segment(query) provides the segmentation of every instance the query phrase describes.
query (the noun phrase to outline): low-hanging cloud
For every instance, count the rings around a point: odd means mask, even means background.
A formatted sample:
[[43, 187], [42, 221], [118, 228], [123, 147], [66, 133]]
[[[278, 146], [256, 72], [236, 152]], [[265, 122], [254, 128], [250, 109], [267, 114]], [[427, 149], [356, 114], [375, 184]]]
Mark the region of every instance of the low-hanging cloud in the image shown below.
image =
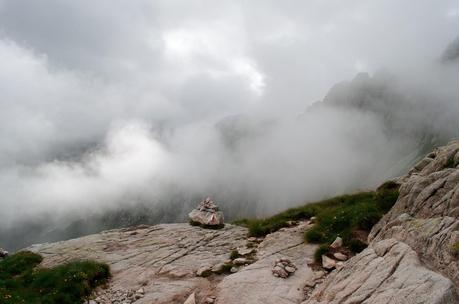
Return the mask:
[[[415, 160], [423, 145], [456, 135], [459, 92], [454, 80], [459, 76], [457, 60], [445, 59], [445, 49], [457, 36], [459, 6], [453, 0], [433, 4], [428, 1], [360, 1], [345, 4], [338, 1], [314, 1], [283, 4], [273, 1], [256, 1], [249, 4], [236, 1], [202, 1], [195, 3], [180, 1], [43, 1], [0, 0], [0, 227], [12, 227], [19, 222], [44, 216], [58, 224], [64, 219], [75, 218], [140, 203], [160, 207], [168, 204], [173, 194], [214, 195], [227, 211], [243, 202], [251, 203], [251, 214], [265, 215], [303, 201], [311, 201], [344, 192], [368, 189], [399, 173]], [[361, 77], [327, 93], [336, 82], [353, 79], [359, 72], [368, 72], [375, 77]], [[381, 77], [380, 69], [386, 69], [391, 77]], [[315, 101], [323, 99], [323, 103], [311, 106]], [[233, 216], [245, 214], [232, 210]]]

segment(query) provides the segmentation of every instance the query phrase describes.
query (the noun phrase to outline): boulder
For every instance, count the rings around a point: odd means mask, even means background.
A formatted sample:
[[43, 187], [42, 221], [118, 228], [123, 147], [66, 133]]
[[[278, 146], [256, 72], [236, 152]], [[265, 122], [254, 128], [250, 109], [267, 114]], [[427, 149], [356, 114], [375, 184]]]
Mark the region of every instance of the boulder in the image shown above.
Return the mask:
[[195, 209], [192, 210], [189, 214], [190, 223], [194, 225], [200, 225], [206, 227], [222, 227], [224, 224], [224, 219], [223, 212], [219, 211], [218, 207], [209, 197], [205, 200], [200, 202], [199, 206]]

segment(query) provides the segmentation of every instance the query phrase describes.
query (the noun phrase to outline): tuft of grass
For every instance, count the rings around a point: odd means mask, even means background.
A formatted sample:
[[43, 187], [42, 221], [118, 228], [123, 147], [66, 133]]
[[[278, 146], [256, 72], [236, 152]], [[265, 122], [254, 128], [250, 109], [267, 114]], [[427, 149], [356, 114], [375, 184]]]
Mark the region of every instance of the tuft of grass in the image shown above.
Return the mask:
[[237, 250], [232, 250], [230, 254], [230, 259], [233, 260], [240, 257], [240, 256]]
[[316, 250], [314, 254], [314, 259], [316, 263], [321, 263], [322, 261], [322, 255], [324, 255], [328, 253], [329, 249], [329, 245], [327, 244], [321, 244]]
[[376, 191], [364, 192], [348, 195], [343, 195], [295, 208], [289, 209], [283, 212], [268, 218], [260, 219], [246, 219], [238, 221], [235, 223], [248, 227], [250, 235], [259, 237], [276, 231], [284, 227], [288, 227], [290, 221], [304, 220], [316, 216], [315, 225], [305, 233], [305, 240], [311, 243], [324, 244], [330, 244], [338, 236], [343, 237], [344, 245], [349, 247], [354, 252], [359, 252], [367, 246], [362, 240], [355, 237], [357, 231], [368, 233], [371, 229], [381, 218], [397, 201], [399, 193], [399, 185], [391, 180], [381, 185]]
[[24, 251], [11, 255], [0, 262], [0, 303], [5, 304], [21, 303], [34, 304], [66, 304], [81, 303], [88, 298], [94, 289], [98, 286], [105, 283], [110, 276], [110, 270], [108, 265], [91, 261], [76, 261], [67, 263], [50, 269], [37, 267], [43, 258], [39, 255], [31, 252]]
[[457, 243], [454, 243], [451, 247], [452, 252], [454, 256], [459, 256], [459, 242], [455, 242]]

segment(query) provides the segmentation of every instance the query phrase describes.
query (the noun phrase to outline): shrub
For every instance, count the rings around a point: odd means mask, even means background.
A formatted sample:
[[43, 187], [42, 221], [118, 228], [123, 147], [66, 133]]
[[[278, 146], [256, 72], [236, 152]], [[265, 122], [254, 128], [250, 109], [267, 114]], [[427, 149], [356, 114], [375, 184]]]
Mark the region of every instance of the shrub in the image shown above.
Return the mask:
[[323, 240], [323, 236], [321, 232], [315, 227], [313, 227], [305, 232], [305, 240], [311, 243], [321, 243]]
[[58, 304], [82, 303], [91, 293], [93, 289], [102, 284], [110, 277], [110, 274], [108, 265], [91, 261], [77, 261], [64, 264], [50, 269], [44, 268], [37, 268], [37, 266], [42, 259], [39, 255], [29, 252], [19, 252], [8, 257], [0, 262], [0, 273], [2, 273], [0, 280], [0, 303], [9, 304], [16, 303], [39, 304], [43, 303], [50, 304]]
[[230, 259], [233, 260], [240, 257], [240, 256], [237, 250], [232, 250], [230, 254]]

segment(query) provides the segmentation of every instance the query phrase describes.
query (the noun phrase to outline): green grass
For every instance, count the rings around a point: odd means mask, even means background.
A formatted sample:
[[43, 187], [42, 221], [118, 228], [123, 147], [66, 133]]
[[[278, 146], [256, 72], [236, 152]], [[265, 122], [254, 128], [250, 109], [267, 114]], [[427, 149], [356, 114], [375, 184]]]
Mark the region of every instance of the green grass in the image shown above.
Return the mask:
[[343, 237], [344, 245], [355, 252], [360, 252], [365, 245], [363, 241], [358, 239], [358, 232], [362, 234], [368, 233], [371, 229], [380, 219], [393, 205], [397, 201], [399, 185], [394, 182], [390, 181], [380, 186], [376, 191], [364, 192], [348, 195], [343, 195], [295, 208], [289, 209], [283, 212], [268, 218], [260, 219], [247, 219], [239, 220], [233, 223], [248, 227], [250, 236], [260, 237], [276, 231], [281, 228], [289, 226], [289, 221], [294, 221], [307, 219], [313, 216], [317, 218], [314, 226], [305, 233], [305, 240], [311, 243], [324, 244], [330, 244], [338, 236]]
[[91, 261], [76, 261], [67, 263], [50, 269], [37, 267], [43, 258], [39, 255], [31, 252], [23, 251], [12, 255], [0, 261], [0, 303], [5, 304], [21, 303], [34, 304], [68, 304], [81, 303], [90, 296], [94, 288], [105, 283], [110, 276], [110, 273], [108, 265]]
[[453, 255], [458, 256], [459, 256], [459, 243], [454, 243], [451, 247], [453, 254]]

